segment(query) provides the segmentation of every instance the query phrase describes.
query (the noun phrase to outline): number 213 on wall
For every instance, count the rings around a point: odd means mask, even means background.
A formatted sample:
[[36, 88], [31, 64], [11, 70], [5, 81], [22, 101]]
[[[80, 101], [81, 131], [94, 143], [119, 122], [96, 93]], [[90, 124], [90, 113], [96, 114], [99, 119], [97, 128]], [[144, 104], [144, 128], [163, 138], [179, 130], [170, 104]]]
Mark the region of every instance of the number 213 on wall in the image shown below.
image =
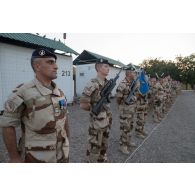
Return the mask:
[[62, 76], [70, 76], [70, 71], [66, 71], [62, 70]]

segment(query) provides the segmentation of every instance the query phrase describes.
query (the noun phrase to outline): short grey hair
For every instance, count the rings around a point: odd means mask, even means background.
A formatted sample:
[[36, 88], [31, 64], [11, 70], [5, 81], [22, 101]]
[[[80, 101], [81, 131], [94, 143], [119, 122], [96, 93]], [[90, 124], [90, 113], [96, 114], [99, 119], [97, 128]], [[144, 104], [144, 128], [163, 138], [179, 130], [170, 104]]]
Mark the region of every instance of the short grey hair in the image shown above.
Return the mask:
[[35, 72], [34, 65], [37, 63], [39, 59], [37, 58], [32, 57], [31, 60], [31, 66], [34, 72]]

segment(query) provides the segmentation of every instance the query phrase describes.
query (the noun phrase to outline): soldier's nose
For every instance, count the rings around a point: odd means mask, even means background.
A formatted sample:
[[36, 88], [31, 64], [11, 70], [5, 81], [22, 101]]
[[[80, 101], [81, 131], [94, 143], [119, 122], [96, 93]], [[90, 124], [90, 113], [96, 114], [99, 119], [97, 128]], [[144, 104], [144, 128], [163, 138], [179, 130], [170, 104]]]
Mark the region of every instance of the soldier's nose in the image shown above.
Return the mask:
[[58, 69], [58, 65], [56, 63], [54, 66], [54, 69], [58, 70], [56, 69]]

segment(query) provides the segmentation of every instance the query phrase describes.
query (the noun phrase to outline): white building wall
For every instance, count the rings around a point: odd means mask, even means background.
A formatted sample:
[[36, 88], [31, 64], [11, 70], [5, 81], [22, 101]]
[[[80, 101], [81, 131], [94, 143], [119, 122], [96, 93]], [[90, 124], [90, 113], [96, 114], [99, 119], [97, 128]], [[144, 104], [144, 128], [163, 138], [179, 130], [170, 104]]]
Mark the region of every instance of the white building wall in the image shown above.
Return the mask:
[[30, 62], [31, 55], [33, 50], [31, 49], [24, 48], [2, 43], [0, 43], [0, 67], [2, 86], [2, 100], [0, 103], [0, 108], [3, 109], [3, 105], [7, 98], [15, 88], [17, 86], [22, 83], [26, 82], [30, 80], [34, 77], [34, 74], [31, 67]]
[[86, 85], [90, 80], [92, 78], [96, 77], [96, 75], [95, 64], [93, 63], [94, 64], [78, 65], [76, 67], [76, 94], [77, 96], [81, 96], [82, 93], [84, 88]]
[[[95, 78], [96, 76], [95, 64], [93, 63], [94, 64], [78, 65], [76, 67], [76, 92], [77, 96], [81, 96], [82, 93], [84, 88], [90, 79]], [[110, 67], [110, 71], [109, 74], [108, 79], [113, 78], [114, 78], [119, 71], [120, 69], [112, 67]], [[122, 71], [120, 75], [116, 85], [114, 89], [113, 90], [112, 94], [114, 97], [116, 93], [116, 89], [119, 83], [123, 78], [124, 80], [125, 71]]]
[[[0, 88], [1, 86], [0, 93], [1, 93], [0, 98], [0, 110], [4, 109], [3, 108], [3, 105], [7, 98], [15, 87], [22, 83], [28, 82], [34, 78], [34, 73], [31, 67], [30, 61], [33, 50], [34, 49], [30, 49], [23, 47], [16, 46], [8, 44], [0, 43], [0, 82], [1, 80]], [[72, 57], [66, 56], [57, 55], [59, 59], [57, 63], [59, 67], [58, 78], [55, 82], [59, 84], [62, 90], [64, 91], [69, 102], [73, 102], [73, 90], [72, 67]], [[70, 71], [70, 76], [62, 76], [62, 70], [66, 71]], [[66, 74], [69, 75], [69, 72]]]
[[74, 89], [73, 72], [73, 68], [72, 57], [70, 56], [66, 56], [58, 55], [57, 53], [57, 57], [58, 73], [58, 77], [55, 81], [60, 89], [63, 91], [67, 99], [68, 103], [72, 103], [73, 101], [74, 93]]

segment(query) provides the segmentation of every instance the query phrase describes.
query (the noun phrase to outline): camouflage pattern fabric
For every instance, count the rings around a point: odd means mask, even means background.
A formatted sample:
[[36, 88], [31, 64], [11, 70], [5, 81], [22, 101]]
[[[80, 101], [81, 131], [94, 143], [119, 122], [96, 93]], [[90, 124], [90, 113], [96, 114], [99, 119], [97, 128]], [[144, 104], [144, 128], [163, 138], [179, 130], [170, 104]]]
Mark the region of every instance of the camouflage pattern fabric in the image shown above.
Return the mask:
[[45, 87], [35, 78], [34, 80], [26, 84], [21, 85], [16, 88], [8, 99], [5, 104], [5, 108], [3, 116], [0, 117], [0, 127], [8, 127], [10, 126], [17, 127], [21, 124], [22, 133], [22, 137], [19, 143], [19, 149], [23, 157], [26, 162], [67, 162], [69, 157], [69, 141], [65, 129], [65, 123], [67, 115], [67, 106], [66, 99], [62, 91], [57, 88], [56, 84], [52, 81], [53, 90]]
[[163, 101], [162, 112], [165, 113], [167, 109], [168, 105], [169, 106], [171, 99], [171, 87], [170, 83], [167, 78], [164, 78], [163, 81], [162, 86], [164, 90], [164, 96]]
[[[108, 161], [107, 156], [108, 140], [109, 136], [109, 130], [111, 126], [112, 122], [112, 115], [110, 109], [110, 104], [108, 103], [104, 105], [104, 106], [100, 113], [97, 116], [91, 112], [90, 113], [90, 117], [88, 133], [89, 133], [87, 151], [86, 156], [87, 154], [87, 161], [95, 163], [96, 162], [106, 162]], [[99, 100], [101, 98], [100, 93], [102, 89], [105, 85], [107, 81], [107, 80], [103, 81], [99, 78], [98, 77], [96, 78], [91, 80], [84, 89], [84, 90], [80, 99], [80, 102], [90, 103], [91, 107], [92, 108]]]
[[154, 86], [154, 93], [155, 97], [154, 98], [154, 118], [156, 118], [160, 116], [161, 116], [162, 112], [163, 101], [164, 95], [164, 91], [162, 86], [159, 81], [157, 81]]
[[127, 106], [124, 102], [124, 100], [130, 92], [129, 87], [131, 85], [131, 81], [130, 83], [126, 78], [120, 82], [118, 86], [116, 91], [117, 91], [116, 95], [117, 99], [121, 99], [121, 101], [117, 103], [119, 103], [120, 121], [120, 145], [123, 146], [129, 146], [130, 144], [130, 140], [132, 129], [133, 131], [134, 118], [136, 106], [136, 99], [135, 95], [132, 99], [133, 99], [132, 104], [128, 105]]
[[148, 109], [151, 110], [153, 109], [153, 104], [154, 100], [155, 92], [154, 86], [156, 81], [152, 78], [149, 79], [149, 83], [150, 89], [148, 95]]
[[146, 121], [147, 111], [148, 106], [148, 102], [147, 97], [144, 97], [140, 94], [139, 93], [137, 99], [136, 114], [136, 120], [135, 131], [138, 133], [143, 133], [144, 129], [144, 125]]

